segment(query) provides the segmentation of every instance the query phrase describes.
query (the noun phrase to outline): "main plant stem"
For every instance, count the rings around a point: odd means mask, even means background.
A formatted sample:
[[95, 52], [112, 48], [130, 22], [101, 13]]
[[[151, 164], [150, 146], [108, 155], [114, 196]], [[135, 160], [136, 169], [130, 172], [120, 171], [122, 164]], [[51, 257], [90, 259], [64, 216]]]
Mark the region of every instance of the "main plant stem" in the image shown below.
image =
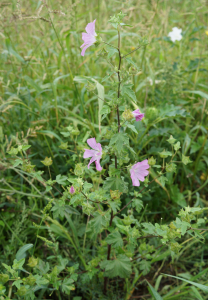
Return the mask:
[[[120, 96], [120, 90], [121, 80], [120, 75], [121, 61], [122, 59], [120, 49], [120, 28], [118, 28], [118, 45], [119, 61], [117, 75], [118, 73], [118, 88], [117, 97], [119, 100]], [[116, 107], [117, 113], [118, 130], [118, 134], [120, 131], [120, 126], [121, 128], [120, 122], [119, 107], [117, 103], [117, 109]], [[109, 277], [104, 277], [104, 294], [105, 296], [107, 292], [108, 278]], [[110, 260], [111, 249], [111, 245], [108, 245], [107, 260]], [[109, 225], [110, 227], [112, 224], [113, 219], [114, 217], [113, 212], [111, 209], [111, 217]], [[116, 170], [118, 168], [117, 157], [115, 154], [115, 166]]]

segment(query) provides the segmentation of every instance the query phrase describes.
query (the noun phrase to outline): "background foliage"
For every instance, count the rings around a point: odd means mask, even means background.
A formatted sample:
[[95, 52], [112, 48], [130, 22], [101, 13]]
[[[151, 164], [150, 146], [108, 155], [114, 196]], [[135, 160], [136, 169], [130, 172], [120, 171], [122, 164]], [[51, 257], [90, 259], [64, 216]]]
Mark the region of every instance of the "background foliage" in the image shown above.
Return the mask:
[[[134, 215], [138, 221], [167, 224], [176, 218], [181, 207], [187, 206], [207, 208], [208, 160], [208, 146], [207, 135], [208, 113], [207, 104], [208, 96], [207, 63], [208, 23], [207, 2], [202, 0], [198, 1], [100, 1], [29, 1], [5, 1], [0, 4], [0, 62], [1, 66], [0, 89], [0, 139], [1, 143], [0, 180], [0, 261], [10, 266], [17, 260], [34, 256], [40, 260], [42, 275], [50, 265], [50, 282], [61, 272], [68, 272], [73, 280], [80, 275], [73, 263], [80, 258], [80, 252], [73, 249], [72, 242], [81, 247], [86, 261], [91, 261], [95, 253], [94, 237], [90, 231], [90, 225], [97, 226], [79, 210], [68, 206], [64, 211], [56, 205], [49, 217], [53, 220], [49, 222], [45, 215], [49, 212], [44, 208], [47, 204], [44, 184], [36, 174], [36, 181], [30, 173], [33, 164], [45, 180], [57, 179], [53, 195], [57, 200], [63, 192], [67, 176], [73, 176], [76, 162], [84, 163], [82, 158], [86, 140], [91, 137], [99, 139], [106, 134], [106, 128], [114, 122], [115, 114], [106, 114], [101, 118], [100, 111], [102, 105], [96, 95], [103, 95], [102, 86], [98, 85], [96, 93], [87, 90], [83, 76], [91, 76], [102, 85], [106, 85], [102, 80], [110, 70], [108, 64], [97, 55], [100, 48], [90, 47], [84, 59], [80, 55], [81, 35], [87, 23], [96, 19], [96, 31], [109, 43], [116, 45], [117, 33], [107, 21], [113, 15], [121, 11], [127, 13], [125, 20], [133, 28], [125, 28], [121, 35], [122, 50], [124, 54], [134, 50], [138, 45], [141, 38], [148, 40], [148, 45], [135, 52], [132, 58], [139, 67], [138, 74], [131, 77], [137, 102], [148, 122], [135, 125], [140, 134], [129, 132], [131, 145], [141, 158], [154, 156], [158, 164], [164, 163], [158, 154], [169, 147], [167, 140], [171, 134], [180, 142], [182, 154], [190, 156], [191, 164], [178, 164], [176, 173], [167, 177], [167, 183], [159, 180], [151, 184], [151, 191], [142, 195], [144, 209]], [[146, 275], [133, 285], [128, 299], [135, 297], [146, 299], [158, 299], [157, 290], [164, 299], [207, 299], [206, 291], [200, 290], [198, 286], [188, 286], [187, 282], [181, 282], [177, 278], [165, 277], [164, 273], [178, 276], [199, 284], [207, 285], [206, 253], [207, 249], [207, 235], [204, 229], [204, 241], [190, 238], [184, 242], [185, 246], [174, 259], [163, 248], [160, 253], [161, 257], [150, 266], [146, 264]], [[71, 299], [95, 299], [102, 289], [96, 281], [89, 282], [86, 277], [85, 281], [76, 281], [76, 291], [70, 293]], [[73, 288], [72, 282], [65, 282], [60, 292], [41, 289], [35, 293], [41, 300], [44, 294], [51, 299], [68, 299], [64, 293]], [[122, 299], [122, 285], [130, 286], [130, 281], [122, 281], [118, 276], [112, 283], [109, 299]], [[25, 146], [21, 150], [31, 162], [22, 169], [10, 154], [15, 154], [13, 148], [20, 144]], [[183, 38], [180, 43], [172, 44], [167, 35], [175, 25], [183, 29]], [[94, 185], [98, 187], [102, 178], [95, 172], [91, 170], [87, 175]], [[155, 237], [149, 244], [155, 248], [160, 247], [161, 243]], [[18, 250], [25, 245], [34, 245], [24, 250], [22, 256], [17, 257]], [[53, 162], [49, 169], [42, 162], [49, 156]], [[16, 287], [9, 284], [9, 298], [16, 292]], [[111, 48], [107, 57], [111, 61], [114, 54]], [[108, 87], [105, 87], [105, 99], [110, 101], [108, 94]], [[134, 109], [133, 99], [129, 97], [129, 106]], [[130, 196], [122, 199], [124, 204], [130, 202]], [[155, 290], [148, 290], [147, 280]], [[48, 284], [40, 279], [40, 286]], [[59, 271], [54, 270], [58, 260]], [[6, 269], [0, 264], [0, 268], [3, 273]], [[150, 177], [155, 177], [154, 170]], [[86, 221], [89, 226], [86, 232]], [[206, 227], [206, 219], [202, 226]], [[27, 150], [27, 144], [32, 145]], [[28, 262], [32, 265], [38, 262]], [[67, 257], [70, 262], [63, 260]]]

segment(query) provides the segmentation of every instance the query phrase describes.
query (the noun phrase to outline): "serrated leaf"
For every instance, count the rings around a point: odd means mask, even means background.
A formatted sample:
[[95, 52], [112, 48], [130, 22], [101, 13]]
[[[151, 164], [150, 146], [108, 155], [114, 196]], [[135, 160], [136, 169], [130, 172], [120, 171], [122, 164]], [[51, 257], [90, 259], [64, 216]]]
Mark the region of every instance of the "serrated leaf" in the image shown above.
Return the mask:
[[137, 70], [138, 68], [138, 67], [134, 61], [130, 58], [128, 58], [130, 57], [126, 58], [126, 61], [133, 65]]
[[121, 151], [124, 145], [129, 145], [129, 138], [127, 134], [125, 133], [119, 133], [121, 132], [118, 133], [113, 135], [110, 141], [110, 142], [109, 146], [111, 146], [115, 144], [115, 146], [118, 152], [122, 152]]
[[137, 99], [134, 91], [131, 89], [132, 85], [133, 84], [125, 84], [127, 85], [123, 85], [121, 89], [122, 96], [123, 95], [125, 95], [132, 99], [133, 101], [137, 102]]
[[13, 163], [13, 167], [17, 167], [18, 165], [23, 164], [23, 161], [20, 159], [16, 159], [14, 165]]
[[93, 234], [97, 235], [97, 234], [102, 232], [102, 231], [107, 225], [109, 221], [109, 219], [102, 215], [99, 214], [92, 219], [90, 221], [88, 225], [90, 230], [94, 233]]
[[106, 260], [100, 263], [101, 267], [101, 268], [105, 269], [105, 276], [111, 278], [119, 276], [119, 277], [124, 278], [129, 278], [132, 272], [131, 268], [131, 264], [130, 260], [127, 256], [123, 255], [118, 255], [116, 259], [112, 260]]
[[25, 262], [25, 258], [23, 258], [19, 260], [15, 259], [14, 258], [13, 265], [12, 266], [14, 270], [22, 270], [22, 266], [23, 266]]
[[130, 124], [128, 124], [127, 127], [131, 129], [131, 130], [137, 134], [138, 134], [138, 131], [136, 129], [134, 125]]
[[133, 199], [132, 204], [133, 209], [135, 207], [137, 212], [140, 213], [142, 209], [144, 206], [143, 205], [143, 201], [139, 199]]
[[67, 180], [68, 179], [67, 176], [63, 176], [59, 174], [59, 175], [56, 176], [56, 182], [61, 185], [66, 185], [67, 183], [66, 179]]
[[128, 183], [124, 182], [121, 178], [115, 177], [110, 177], [106, 178], [106, 179], [104, 183], [103, 188], [103, 189], [108, 190], [118, 190], [123, 193], [126, 193], [128, 189]]
[[108, 52], [108, 56], [107, 56], [109, 60], [115, 53], [118, 53], [118, 50], [114, 48], [109, 48], [109, 46], [107, 50]]
[[70, 294], [70, 291], [75, 289], [74, 285], [73, 284], [74, 280], [70, 278], [65, 278], [62, 283], [62, 291], [68, 295]]
[[144, 275], [148, 274], [151, 268], [151, 263], [150, 262], [146, 260], [142, 260], [139, 264], [139, 269], [143, 271], [143, 275]]
[[104, 105], [101, 110], [100, 112], [101, 116], [103, 114], [107, 114], [111, 112], [111, 108], [107, 105]]
[[160, 176], [158, 179], [158, 180], [161, 184], [163, 188], [164, 187], [166, 182], [168, 182], [168, 179], [164, 176]]
[[123, 246], [123, 240], [120, 233], [117, 231], [113, 231], [115, 232], [110, 233], [105, 240], [108, 244], [111, 244], [114, 248], [118, 248]]
[[20, 289], [20, 285], [23, 281], [19, 279], [15, 281], [14, 281], [12, 285], [12, 286], [16, 286], [19, 290]]
[[53, 210], [53, 216], [54, 218], [58, 218], [59, 216], [64, 217], [65, 211], [65, 207], [60, 200], [59, 202], [55, 203], [55, 204], [51, 210], [52, 212]]

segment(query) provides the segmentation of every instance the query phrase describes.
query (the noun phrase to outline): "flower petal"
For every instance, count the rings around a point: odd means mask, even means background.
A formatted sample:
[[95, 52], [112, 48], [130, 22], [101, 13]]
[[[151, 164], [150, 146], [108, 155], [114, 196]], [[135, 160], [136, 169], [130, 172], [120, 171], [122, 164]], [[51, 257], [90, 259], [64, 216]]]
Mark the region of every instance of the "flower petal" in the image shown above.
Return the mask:
[[102, 149], [101, 144], [96, 142], [95, 138], [91, 138], [87, 140], [88, 145], [92, 148], [96, 150], [102, 151]]
[[84, 56], [85, 54], [86, 49], [92, 45], [93, 44], [88, 44], [90, 45], [87, 45], [82, 49], [81, 56]]
[[139, 181], [136, 177], [134, 173], [132, 171], [131, 175], [132, 183], [133, 186], [140, 186], [140, 182]]
[[87, 158], [92, 157], [96, 155], [96, 151], [94, 150], [85, 149], [85, 151], [83, 157], [83, 158]]
[[88, 23], [85, 29], [87, 33], [91, 35], [95, 35], [96, 34], [95, 31], [95, 23], [96, 19], [92, 22]]
[[101, 167], [100, 162], [100, 158], [96, 160], [95, 163], [97, 171], [102, 171], [103, 168]]
[[98, 159], [94, 156], [93, 156], [90, 161], [88, 165], [88, 170], [90, 167], [91, 163], [92, 163]]

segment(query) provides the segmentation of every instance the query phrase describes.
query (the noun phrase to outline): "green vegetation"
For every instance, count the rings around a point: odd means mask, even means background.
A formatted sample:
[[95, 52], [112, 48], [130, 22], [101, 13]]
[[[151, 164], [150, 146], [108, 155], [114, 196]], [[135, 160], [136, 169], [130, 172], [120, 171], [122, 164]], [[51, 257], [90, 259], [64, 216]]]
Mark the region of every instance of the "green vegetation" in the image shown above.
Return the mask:
[[[38, 1], [12, 0], [0, 4], [0, 223], [0, 299], [69, 299], [73, 300], [98, 299], [134, 299], [195, 300], [208, 299], [207, 237], [208, 175], [208, 79], [208, 14], [206, 1], [176, 0], [172, 1], [142, 0], [115, 1], [101, 0], [46, 0]], [[101, 172], [96, 170], [93, 162], [88, 170], [89, 159], [82, 159], [89, 138], [95, 138], [102, 146]], [[84, 57], [81, 56], [82, 34], [87, 24], [96, 19], [96, 32], [108, 45], [100, 42], [88, 48]], [[130, 170], [133, 164], [147, 159], [150, 167], [148, 175], [139, 187], [132, 185]], [[173, 43], [168, 35], [174, 26], [182, 29], [182, 39]], [[139, 109], [146, 116], [139, 122], [132, 119], [132, 111]]]

